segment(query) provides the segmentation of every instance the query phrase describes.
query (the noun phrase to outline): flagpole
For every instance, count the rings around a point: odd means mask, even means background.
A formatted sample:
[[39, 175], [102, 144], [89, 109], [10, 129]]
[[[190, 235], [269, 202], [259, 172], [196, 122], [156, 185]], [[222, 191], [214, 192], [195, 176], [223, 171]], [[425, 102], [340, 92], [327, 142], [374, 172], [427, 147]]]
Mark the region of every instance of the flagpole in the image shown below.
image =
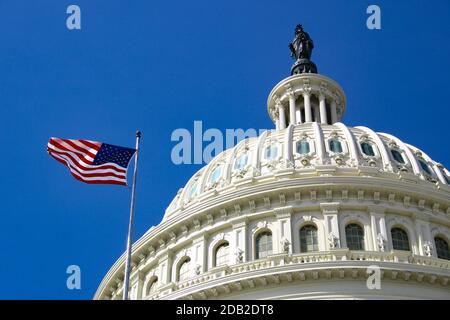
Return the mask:
[[135, 164], [134, 168], [132, 188], [131, 201], [129, 221], [128, 229], [127, 244], [126, 256], [125, 275], [123, 293], [123, 300], [128, 300], [129, 283], [130, 279], [131, 263], [132, 236], [134, 216], [135, 202], [136, 181], [137, 177], [138, 161], [139, 155], [139, 145], [141, 136], [141, 132], [138, 130], [136, 133], [136, 147]]

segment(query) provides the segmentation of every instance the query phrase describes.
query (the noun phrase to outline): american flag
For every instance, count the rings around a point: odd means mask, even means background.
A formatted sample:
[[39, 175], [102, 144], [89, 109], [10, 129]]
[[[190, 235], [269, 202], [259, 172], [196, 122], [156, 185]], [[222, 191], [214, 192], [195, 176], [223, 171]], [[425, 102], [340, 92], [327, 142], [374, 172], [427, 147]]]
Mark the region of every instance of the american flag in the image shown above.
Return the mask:
[[135, 149], [127, 148], [89, 140], [76, 140], [55, 138], [51, 137], [47, 146], [47, 150], [50, 156], [68, 167], [73, 177], [80, 181], [91, 184], [108, 184], [127, 185], [127, 169], [129, 162], [136, 151]]

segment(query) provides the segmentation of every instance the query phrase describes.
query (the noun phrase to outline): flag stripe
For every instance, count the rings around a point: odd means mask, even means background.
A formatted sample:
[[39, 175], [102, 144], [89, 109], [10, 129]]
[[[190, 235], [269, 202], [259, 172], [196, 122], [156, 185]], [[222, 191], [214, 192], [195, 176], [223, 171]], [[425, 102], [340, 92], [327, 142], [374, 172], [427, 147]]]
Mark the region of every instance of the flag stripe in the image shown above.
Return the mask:
[[[67, 139], [61, 139], [61, 141], [62, 141], [69, 145], [79, 152], [84, 152], [90, 157], [93, 159], [94, 159], [96, 154], [98, 150], [96, 150], [89, 148], [84, 147], [84, 145], [80, 144], [78, 144], [74, 141]], [[95, 152], [92, 152], [93, 151]]]
[[107, 177], [97, 175], [92, 177], [88, 177], [77, 172], [76, 169], [71, 166], [70, 165], [66, 160], [59, 156], [54, 154], [50, 154], [51, 156], [68, 167], [71, 174], [77, 179], [87, 183], [114, 183], [119, 184], [126, 185], [126, 179], [124, 178], [119, 178], [112, 176], [105, 176]]
[[75, 170], [81, 175], [85, 177], [106, 176], [111, 176], [124, 179], [126, 178], [125, 174], [121, 174], [116, 171], [112, 169], [102, 170], [98, 169], [90, 170], [84, 170], [80, 169], [77, 165], [73, 163], [69, 156], [53, 153], [55, 152], [49, 151], [52, 156], [60, 158], [66, 161], [66, 164]]
[[113, 169], [117, 171], [118, 172], [125, 173], [126, 171], [127, 170], [115, 164], [111, 163], [100, 165], [93, 165], [89, 164], [81, 163], [81, 160], [75, 153], [62, 150], [52, 145], [49, 145], [49, 149], [53, 150], [56, 153], [60, 154], [69, 155], [74, 162], [77, 163], [78, 167], [80, 167], [85, 170], [106, 169]]
[[47, 145], [47, 150], [50, 156], [67, 167], [74, 178], [80, 181], [91, 184], [113, 184], [127, 186], [127, 167], [136, 150], [102, 143], [97, 141], [50, 138]]
[[72, 142], [76, 144], [80, 147], [84, 149], [89, 151], [90, 152], [94, 155], [96, 155], [101, 146], [101, 142], [96, 148], [91, 148], [91, 147], [85, 144], [78, 140], [69, 140]]
[[65, 151], [70, 153], [75, 156], [77, 156], [78, 159], [88, 165], [91, 165], [93, 161], [93, 159], [91, 160], [86, 159], [84, 154], [78, 152], [69, 147], [67, 147], [61, 144], [54, 140], [52, 141], [50, 141], [49, 144], [55, 147], [55, 150]]
[[98, 149], [100, 148], [101, 144], [102, 143], [96, 142], [95, 142], [87, 140], [77, 140], [89, 147], [93, 149], [99, 150]]

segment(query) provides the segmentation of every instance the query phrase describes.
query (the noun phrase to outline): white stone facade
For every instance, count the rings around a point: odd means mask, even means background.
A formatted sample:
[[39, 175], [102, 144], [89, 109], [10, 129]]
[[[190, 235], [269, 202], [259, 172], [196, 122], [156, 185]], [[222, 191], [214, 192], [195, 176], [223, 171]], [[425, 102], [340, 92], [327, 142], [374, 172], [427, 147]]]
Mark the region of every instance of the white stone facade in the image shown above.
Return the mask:
[[[378, 299], [383, 298], [450, 299], [450, 260], [439, 257], [436, 242], [450, 244], [450, 199], [449, 172], [422, 151], [388, 134], [375, 132], [365, 127], [348, 127], [338, 121], [345, 109], [345, 97], [341, 88], [330, 79], [316, 74], [302, 74], [289, 77], [276, 86], [269, 96], [269, 112], [278, 129], [263, 133], [260, 137], [246, 140], [219, 155], [192, 177], [171, 203], [159, 225], [151, 229], [133, 245], [131, 284], [131, 299]], [[96, 291], [95, 299], [122, 299], [124, 260], [123, 255], [111, 268]], [[381, 268], [381, 290], [369, 290], [366, 285], [367, 267], [375, 264]], [[316, 118], [309, 118], [309, 111], [299, 109], [315, 108], [304, 99], [292, 98], [304, 93], [319, 94]], [[347, 243], [350, 225], [362, 232], [358, 249]], [[400, 230], [407, 249], [397, 250], [392, 239], [392, 231]], [[305, 226], [313, 226], [315, 240], [309, 244], [299, 232]], [[281, 108], [290, 110], [281, 122], [279, 112]], [[306, 113], [310, 121], [300, 119]]]

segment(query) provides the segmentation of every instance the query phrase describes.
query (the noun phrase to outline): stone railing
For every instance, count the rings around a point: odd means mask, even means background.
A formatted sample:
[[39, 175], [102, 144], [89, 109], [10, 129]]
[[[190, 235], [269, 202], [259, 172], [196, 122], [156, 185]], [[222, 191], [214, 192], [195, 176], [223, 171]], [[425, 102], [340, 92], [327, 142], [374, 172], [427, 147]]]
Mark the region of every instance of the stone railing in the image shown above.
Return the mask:
[[158, 299], [169, 293], [203, 283], [228, 276], [233, 275], [284, 266], [307, 264], [328, 263], [343, 261], [365, 261], [412, 264], [414, 265], [427, 266], [443, 269], [450, 270], [450, 261], [431, 257], [417, 256], [408, 251], [375, 252], [371, 251], [351, 251], [347, 249], [337, 249], [328, 251], [296, 254], [292, 255], [288, 254], [277, 254], [266, 257], [266, 258], [228, 266], [215, 267], [202, 274], [182, 282], [175, 283], [171, 283], [162, 287], [156, 292], [144, 298], [147, 299]]

